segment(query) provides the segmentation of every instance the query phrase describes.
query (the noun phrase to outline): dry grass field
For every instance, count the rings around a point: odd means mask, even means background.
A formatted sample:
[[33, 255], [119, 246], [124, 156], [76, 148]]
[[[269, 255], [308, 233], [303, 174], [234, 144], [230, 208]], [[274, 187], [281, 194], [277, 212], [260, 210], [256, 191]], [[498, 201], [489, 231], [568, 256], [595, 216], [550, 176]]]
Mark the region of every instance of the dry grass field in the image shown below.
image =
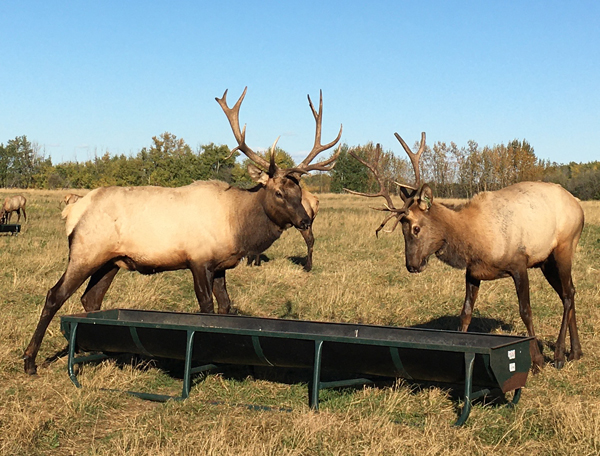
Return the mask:
[[[76, 389], [66, 373], [66, 357], [39, 368], [37, 377], [25, 376], [21, 356], [35, 328], [47, 291], [64, 272], [68, 250], [58, 203], [67, 191], [26, 191], [28, 220], [19, 236], [0, 234], [0, 455], [375, 455], [600, 455], [600, 202], [583, 202], [587, 221], [573, 267], [578, 318], [584, 357], [558, 371], [550, 364], [562, 314], [561, 302], [537, 269], [530, 272], [534, 323], [548, 363], [541, 373], [530, 377], [517, 408], [477, 403], [463, 428], [452, 427], [460, 404], [441, 386], [418, 386], [399, 381], [395, 385], [323, 391], [319, 413], [309, 410], [306, 384], [288, 384], [251, 377], [213, 374], [196, 379], [189, 398], [183, 402], [154, 403], [96, 387], [180, 392], [181, 382], [158, 369], [116, 365], [112, 360], [83, 366], [79, 375], [84, 388]], [[411, 275], [405, 269], [401, 230], [375, 238], [374, 232], [383, 215], [368, 208], [372, 201], [347, 195], [321, 195], [321, 209], [314, 226], [316, 240], [313, 271], [306, 274], [298, 262], [307, 252], [299, 232], [290, 229], [266, 253], [267, 259], [260, 268], [240, 265], [228, 273], [228, 288], [238, 313], [256, 316], [406, 326], [425, 324], [444, 329], [456, 329], [463, 298], [464, 274], [433, 259], [423, 274]], [[120, 271], [104, 301], [104, 309], [119, 307], [192, 312], [198, 310], [189, 270], [148, 276]], [[511, 279], [482, 283], [471, 330], [525, 334]], [[59, 315], [82, 312], [78, 291], [62, 308], [46, 334], [37, 364], [65, 349], [66, 342], [59, 329]], [[274, 406], [270, 411], [247, 408], [243, 404]], [[18, 192], [0, 191], [1, 198]]]

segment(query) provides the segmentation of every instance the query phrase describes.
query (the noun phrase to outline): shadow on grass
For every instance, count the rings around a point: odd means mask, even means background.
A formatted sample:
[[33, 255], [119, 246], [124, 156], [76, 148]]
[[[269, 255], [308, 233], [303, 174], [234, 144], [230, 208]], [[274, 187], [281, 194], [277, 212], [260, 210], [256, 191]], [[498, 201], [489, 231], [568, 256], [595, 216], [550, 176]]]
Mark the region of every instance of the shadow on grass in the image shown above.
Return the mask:
[[304, 267], [306, 266], [307, 258], [306, 256], [288, 256], [287, 258], [291, 263]]
[[[491, 333], [500, 330], [504, 332], [512, 332], [514, 328], [512, 325], [500, 320], [492, 318], [485, 318], [473, 317], [469, 326], [468, 332], [487, 333]], [[410, 327], [427, 329], [450, 330], [454, 331], [459, 330], [460, 324], [460, 316], [443, 316], [434, 319], [428, 322], [412, 326]]]

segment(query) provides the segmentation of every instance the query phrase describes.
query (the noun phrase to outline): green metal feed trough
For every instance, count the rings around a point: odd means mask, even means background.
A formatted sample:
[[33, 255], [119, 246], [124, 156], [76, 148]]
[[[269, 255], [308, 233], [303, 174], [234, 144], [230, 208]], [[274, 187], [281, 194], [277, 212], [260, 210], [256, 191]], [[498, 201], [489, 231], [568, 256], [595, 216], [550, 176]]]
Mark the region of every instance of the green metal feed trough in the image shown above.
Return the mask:
[[0, 224], [0, 233], [7, 232], [15, 235], [19, 233], [21, 229], [21, 225], [19, 224]]
[[[324, 388], [356, 384], [356, 376], [347, 381], [322, 382], [322, 372], [353, 375], [392, 377], [419, 381], [464, 384], [464, 406], [456, 425], [465, 423], [471, 408], [471, 401], [495, 390], [504, 393], [514, 391], [513, 403], [517, 402], [528, 375], [531, 363], [529, 348], [532, 338], [515, 336], [411, 328], [260, 318], [242, 316], [115, 309], [61, 317], [61, 330], [69, 342], [68, 372], [75, 385], [80, 386], [73, 369], [75, 364], [123, 353], [185, 361], [181, 400], [189, 396], [191, 375], [224, 364], [312, 369], [312, 380], [309, 384], [309, 405], [318, 410], [319, 391]], [[172, 397], [146, 393], [131, 393], [147, 399], [166, 400]]]

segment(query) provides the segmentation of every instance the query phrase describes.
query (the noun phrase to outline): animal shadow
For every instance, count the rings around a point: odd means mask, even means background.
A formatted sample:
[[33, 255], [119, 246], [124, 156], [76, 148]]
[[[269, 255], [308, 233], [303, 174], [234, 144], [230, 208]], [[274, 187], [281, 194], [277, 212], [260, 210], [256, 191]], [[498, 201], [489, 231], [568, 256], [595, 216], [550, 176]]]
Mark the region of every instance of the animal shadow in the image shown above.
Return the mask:
[[302, 256], [288, 256], [287, 259], [292, 263], [296, 265], [301, 265], [299, 266], [305, 267], [306, 266], [307, 258], [308, 257]]
[[258, 261], [256, 261], [256, 258], [251, 256], [247, 258], [247, 266], [259, 266], [264, 262], [266, 263], [272, 260], [264, 254], [261, 253], [258, 257]]
[[[473, 317], [467, 332], [490, 333], [499, 330], [506, 332], [510, 332], [514, 329], [512, 325], [503, 321], [494, 318], [478, 317]], [[460, 317], [446, 315], [431, 320], [427, 322], [411, 326], [413, 328], [447, 330], [457, 331], [460, 327]]]

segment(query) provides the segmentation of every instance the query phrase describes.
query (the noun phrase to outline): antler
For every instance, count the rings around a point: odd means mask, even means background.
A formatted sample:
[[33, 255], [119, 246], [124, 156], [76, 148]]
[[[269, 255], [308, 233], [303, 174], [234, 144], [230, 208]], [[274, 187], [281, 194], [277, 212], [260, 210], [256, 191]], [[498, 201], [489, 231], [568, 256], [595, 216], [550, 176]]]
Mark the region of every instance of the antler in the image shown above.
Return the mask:
[[335, 166], [335, 162], [341, 151], [341, 144], [336, 152], [328, 159], [311, 165], [310, 162], [319, 154], [324, 151], [333, 147], [340, 140], [343, 126], [341, 125], [337, 137], [330, 143], [323, 145], [321, 143], [322, 117], [323, 106], [322, 91], [320, 91], [320, 100], [318, 114], [315, 109], [309, 95], [307, 95], [310, 107], [316, 122], [315, 142], [312, 150], [308, 155], [297, 167], [297, 168], [305, 171], [306, 172], [317, 170], [318, 171], [330, 171]]
[[[419, 166], [420, 157], [425, 149], [425, 132], [422, 132], [419, 150], [414, 154], [398, 133], [395, 133], [396, 138], [399, 140], [410, 159], [415, 173], [416, 181], [414, 185], [415, 186], [394, 182], [402, 188], [401, 195], [404, 204], [401, 209], [396, 209], [379, 170], [379, 163], [381, 155], [381, 145], [377, 144], [373, 162], [369, 163], [362, 159], [352, 152], [349, 152], [352, 156], [365, 166], [371, 171], [378, 182], [380, 187], [380, 192], [371, 194], [344, 189], [347, 193], [368, 197], [383, 197], [387, 203], [384, 208], [372, 208], [381, 211], [388, 211], [392, 213], [387, 216], [376, 230], [376, 236], [393, 217], [396, 217], [393, 226], [388, 232], [393, 232], [397, 226], [403, 214], [407, 214], [409, 208], [412, 204], [421, 184], [421, 180]], [[411, 193], [404, 191], [405, 188], [412, 189]]]
[[399, 220], [398, 213], [404, 213], [405, 208], [399, 209], [395, 208], [391, 197], [386, 187], [385, 182], [379, 171], [379, 163], [381, 156], [382, 149], [380, 144], [376, 144], [375, 155], [372, 163], [369, 163], [358, 156], [354, 152], [350, 151], [350, 155], [356, 159], [371, 171], [379, 184], [380, 188], [379, 192], [375, 193], [367, 193], [354, 191], [344, 188], [345, 191], [352, 194], [368, 197], [382, 197], [387, 201], [383, 208], [377, 208], [373, 207], [373, 209], [381, 211], [387, 211], [392, 212], [384, 220], [376, 230], [376, 236], [378, 236], [379, 231], [383, 229], [390, 219], [395, 216], [398, 217], [390, 231], [391, 232], [395, 230]]
[[227, 104], [226, 98], [228, 90], [226, 90], [221, 98], [215, 98], [223, 110], [228, 119], [238, 145], [230, 152], [230, 156], [238, 149], [246, 155], [250, 159], [265, 170], [269, 170], [270, 163], [262, 157], [256, 153], [246, 144], [245, 140], [246, 126], [244, 126], [243, 130], [240, 130], [239, 119], [239, 110], [248, 88], [246, 87], [238, 100], [232, 108], [229, 108]]
[[420, 170], [419, 166], [420, 158], [425, 148], [426, 136], [425, 132], [421, 132], [421, 140], [419, 150], [415, 153], [412, 152], [406, 143], [396, 131], [395, 136], [401, 144], [408, 155], [413, 167], [415, 174], [416, 181], [413, 187], [407, 184], [395, 183], [401, 187], [410, 189], [416, 192], [421, 184]]

